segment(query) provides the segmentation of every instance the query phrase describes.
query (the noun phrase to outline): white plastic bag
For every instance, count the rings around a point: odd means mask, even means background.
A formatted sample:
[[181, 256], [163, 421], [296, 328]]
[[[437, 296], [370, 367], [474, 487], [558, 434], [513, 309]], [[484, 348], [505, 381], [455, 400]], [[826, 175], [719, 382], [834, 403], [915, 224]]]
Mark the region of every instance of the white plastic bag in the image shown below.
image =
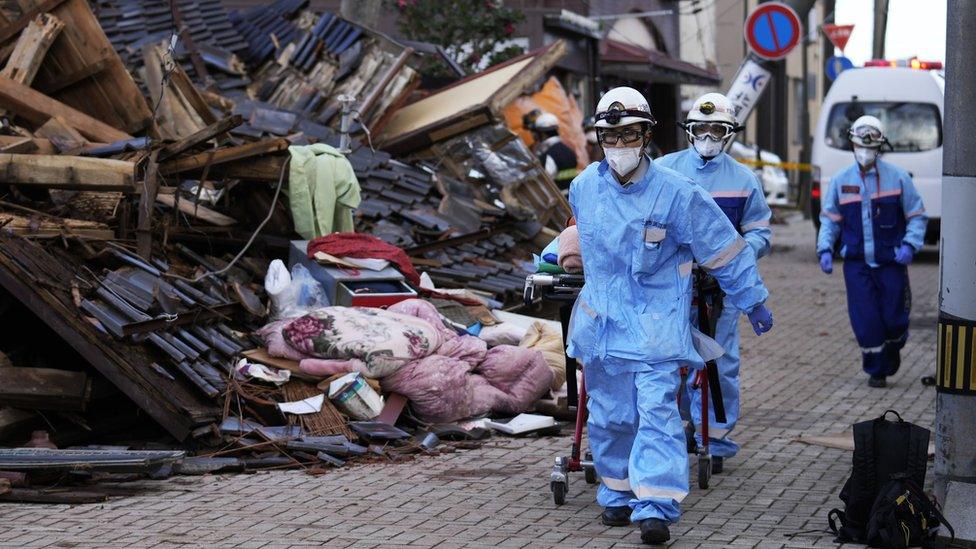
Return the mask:
[[313, 278], [307, 268], [300, 264], [294, 265], [290, 274], [281, 260], [275, 260], [270, 264], [265, 280], [265, 289], [269, 297], [271, 308], [269, 316], [272, 320], [302, 316], [312, 309], [329, 306], [329, 300], [324, 289], [318, 281]]

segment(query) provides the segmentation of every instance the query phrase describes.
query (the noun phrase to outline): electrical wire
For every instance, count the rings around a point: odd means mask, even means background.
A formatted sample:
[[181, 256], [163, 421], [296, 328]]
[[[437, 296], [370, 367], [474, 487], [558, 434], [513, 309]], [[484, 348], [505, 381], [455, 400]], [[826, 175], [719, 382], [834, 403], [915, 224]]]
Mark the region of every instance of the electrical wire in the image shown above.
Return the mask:
[[288, 156], [285, 160], [280, 171], [276, 190], [268, 212], [264, 219], [253, 232], [247, 242], [234, 258], [224, 267], [216, 271], [208, 271], [201, 275], [192, 279], [169, 273], [163, 273], [163, 276], [183, 280], [192, 283], [196, 283], [210, 276], [221, 275], [230, 270], [244, 255], [253, 243], [261, 231], [273, 216], [283, 185], [291, 159]]

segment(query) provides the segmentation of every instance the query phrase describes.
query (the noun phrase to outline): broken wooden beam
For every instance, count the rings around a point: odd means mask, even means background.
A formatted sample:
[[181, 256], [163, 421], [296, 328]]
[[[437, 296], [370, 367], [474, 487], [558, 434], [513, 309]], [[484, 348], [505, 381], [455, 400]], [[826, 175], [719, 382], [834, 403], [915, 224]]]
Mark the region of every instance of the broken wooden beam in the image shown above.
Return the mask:
[[40, 137], [49, 139], [54, 147], [62, 154], [71, 154], [84, 148], [89, 142], [77, 131], [73, 128], [60, 116], [57, 115], [52, 117], [35, 131], [35, 134]]
[[174, 159], [161, 164], [161, 174], [168, 175], [204, 168], [208, 164], [212, 166], [243, 159], [286, 150], [289, 145], [289, 140], [282, 138], [276, 138], [246, 144], [239, 146], [223, 148], [196, 154], [188, 157]]
[[13, 154], [0, 154], [0, 182], [4, 183], [76, 190], [118, 191], [132, 193], [137, 191], [134, 183], [135, 163], [121, 160], [51, 155]]
[[[7, 153], [29, 153], [57, 155], [58, 151], [51, 142], [47, 139], [26, 137], [22, 136], [10, 136], [0, 135], [0, 152]], [[21, 143], [26, 139], [29, 140], [33, 146], [29, 146]], [[7, 148], [13, 146], [15, 150], [5, 150]], [[25, 150], [16, 150], [17, 149], [27, 149]]]
[[32, 20], [21, 34], [11, 55], [3, 69], [0, 71], [0, 75], [22, 84], [30, 85], [33, 81], [45, 58], [47, 52], [64, 27], [64, 23], [56, 17], [47, 13], [42, 13]]
[[113, 240], [116, 232], [102, 223], [66, 218], [33, 218], [7, 212], [0, 210], [0, 223], [4, 230], [20, 236], [31, 238], [49, 238], [74, 237], [86, 240]]
[[90, 399], [91, 385], [87, 375], [83, 372], [54, 369], [50, 368], [14, 367], [0, 369], [0, 403], [14, 407], [31, 410], [84, 411]]
[[20, 18], [3, 26], [0, 30], [0, 43], [4, 43], [18, 34], [33, 21], [36, 16], [52, 10], [67, 0], [46, 0], [39, 3], [31, 9], [24, 11]]
[[[196, 219], [218, 226], [232, 226], [238, 224], [235, 219], [210, 209], [204, 206], [190, 202], [189, 200], [183, 199], [178, 202], [180, 211], [185, 214]], [[174, 194], [160, 194], [156, 196], [156, 202], [167, 206], [171, 208], [176, 206], [176, 198]]]
[[[209, 179], [238, 179], [250, 181], [256, 181], [277, 182], [281, 176], [281, 172], [289, 158], [289, 154], [274, 154], [233, 161], [214, 166], [209, 172]], [[285, 176], [287, 182], [288, 175], [286, 171]]]
[[165, 146], [160, 150], [158, 158], [162, 161], [182, 153], [194, 147], [229, 131], [230, 130], [239, 126], [243, 123], [243, 118], [240, 114], [222, 119], [183, 139]]
[[39, 147], [33, 138], [25, 137], [19, 137], [14, 141], [4, 144], [0, 144], [0, 153], [30, 153], [36, 151]]
[[0, 107], [13, 111], [20, 117], [39, 127], [53, 116], [61, 116], [67, 124], [77, 130], [89, 140], [104, 142], [111, 142], [132, 138], [132, 136], [31, 88], [6, 77], [0, 76]]

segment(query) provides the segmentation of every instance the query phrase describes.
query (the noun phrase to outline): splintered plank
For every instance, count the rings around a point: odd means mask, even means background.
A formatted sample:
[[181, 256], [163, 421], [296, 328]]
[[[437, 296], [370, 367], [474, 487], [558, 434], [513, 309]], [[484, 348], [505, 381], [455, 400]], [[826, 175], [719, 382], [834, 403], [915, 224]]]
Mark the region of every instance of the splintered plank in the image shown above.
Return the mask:
[[0, 154], [0, 182], [14, 184], [78, 190], [91, 190], [118, 191], [132, 193], [136, 192], [134, 181], [135, 163], [121, 160], [66, 156], [20, 154]]
[[67, 153], [79, 150], [89, 143], [77, 130], [72, 127], [60, 116], [53, 116], [36, 130], [35, 134], [40, 137], [49, 139], [54, 147], [61, 153]]
[[58, 238], [68, 236], [76, 237], [86, 240], [111, 240], [115, 238], [115, 232], [104, 224], [96, 222], [66, 218], [49, 218], [27, 217], [0, 210], [0, 223], [4, 230], [16, 235], [32, 238]]
[[182, 158], [173, 159], [161, 165], [161, 174], [166, 175], [200, 169], [207, 165], [217, 165], [237, 160], [259, 156], [284, 150], [288, 148], [289, 144], [288, 140], [283, 138], [277, 138], [249, 143], [244, 145], [213, 150]]
[[31, 88], [6, 77], [0, 76], [0, 106], [14, 112], [20, 117], [37, 126], [41, 125], [54, 116], [59, 116], [68, 124], [90, 140], [108, 143], [132, 138], [132, 136], [55, 99], [47, 96]]
[[[178, 208], [181, 212], [189, 216], [217, 226], [232, 226], [237, 224], [236, 220], [230, 217], [210, 209], [201, 205], [195, 204], [187, 200], [180, 200]], [[171, 208], [176, 205], [176, 197], [172, 194], [160, 194], [156, 196], [156, 202], [167, 206]]]
[[[67, 75], [83, 74], [87, 68], [105, 59], [111, 60], [102, 70], [57, 91], [54, 98], [110, 126], [128, 133], [138, 132], [146, 128], [151, 118], [149, 106], [112, 46], [86, 0], [16, 0], [20, 7], [33, 17], [38, 13], [49, 12], [65, 23], [61, 34], [49, 50], [33, 85], [36, 89], [52, 89]], [[24, 17], [20, 18], [11, 25], [20, 25]], [[92, 139], [94, 140], [111, 142], [117, 139]], [[6, 32], [0, 29], [0, 37]]]
[[48, 50], [64, 27], [64, 23], [56, 17], [50, 14], [40, 14], [30, 22], [19, 38], [8, 62], [0, 72], [0, 74], [22, 84], [30, 85], [33, 81], [44, 60]]

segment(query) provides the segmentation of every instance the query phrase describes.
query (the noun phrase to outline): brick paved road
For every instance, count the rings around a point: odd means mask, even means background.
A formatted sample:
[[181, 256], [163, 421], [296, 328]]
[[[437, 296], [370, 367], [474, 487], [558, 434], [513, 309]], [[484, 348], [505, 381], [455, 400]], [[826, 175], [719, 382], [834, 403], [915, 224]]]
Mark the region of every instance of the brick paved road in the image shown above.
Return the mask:
[[[592, 547], [630, 547], [640, 542], [635, 528], [608, 528], [599, 524], [593, 489], [576, 476], [565, 505], [555, 508], [548, 493], [547, 476], [552, 457], [569, 449], [568, 437], [530, 440], [495, 439], [482, 448], [394, 465], [349, 468], [316, 478], [297, 472], [179, 478], [141, 484], [143, 494], [98, 505], [60, 506], [0, 505], [0, 547], [162, 546], [273, 547], [304, 546], [351, 547], [401, 546]], [[695, 488], [684, 504], [684, 517], [672, 530], [680, 547], [804, 547], [833, 545], [824, 532], [787, 537], [788, 533], [824, 529], [826, 511], [839, 503], [836, 495], [849, 471], [850, 453], [790, 442], [799, 435], [835, 433], [894, 406], [908, 419], [931, 428], [934, 421], [934, 389], [921, 387], [919, 377], [934, 370], [938, 275], [935, 254], [926, 253], [910, 268], [914, 295], [913, 332], [905, 352], [902, 371], [888, 390], [869, 389], [859, 367], [859, 357], [846, 316], [842, 276], [821, 276], [813, 257], [812, 230], [809, 223], [794, 216], [789, 227], [776, 226], [774, 254], [763, 263], [763, 272], [771, 289], [776, 329], [760, 339], [747, 334], [743, 342], [744, 413], [736, 437], [744, 449], [707, 492]]]

